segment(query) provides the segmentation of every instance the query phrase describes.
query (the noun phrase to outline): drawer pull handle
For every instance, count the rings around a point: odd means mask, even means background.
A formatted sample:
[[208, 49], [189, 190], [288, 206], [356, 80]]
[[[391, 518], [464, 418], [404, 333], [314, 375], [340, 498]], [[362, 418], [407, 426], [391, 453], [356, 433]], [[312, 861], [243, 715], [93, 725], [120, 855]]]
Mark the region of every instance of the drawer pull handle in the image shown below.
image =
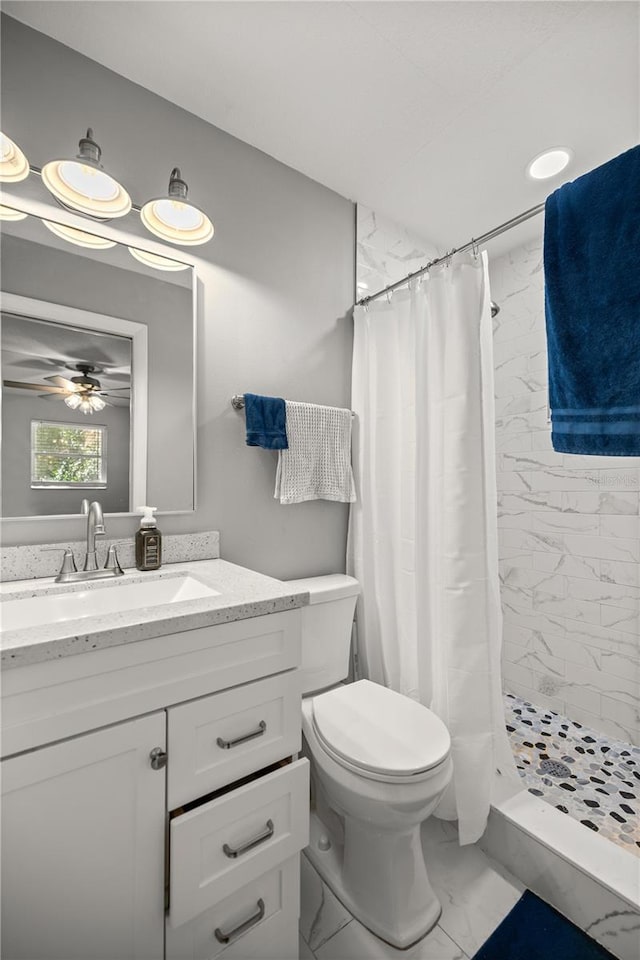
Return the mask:
[[220, 737], [217, 738], [217, 746], [223, 749], [229, 749], [236, 746], [261, 736], [266, 732], [267, 726], [266, 722], [263, 719], [259, 724], [258, 730], [232, 740], [225, 740]]
[[214, 932], [215, 936], [219, 943], [227, 944], [238, 937], [263, 919], [265, 912], [265, 904], [261, 897], [257, 902], [257, 911], [245, 921], [229, 932], [225, 934], [220, 928], [216, 928]]
[[266, 829], [259, 835], [236, 848], [232, 848], [226, 843], [223, 844], [223, 852], [229, 859], [234, 859], [273, 837], [275, 830], [273, 822], [270, 818], [266, 824]]

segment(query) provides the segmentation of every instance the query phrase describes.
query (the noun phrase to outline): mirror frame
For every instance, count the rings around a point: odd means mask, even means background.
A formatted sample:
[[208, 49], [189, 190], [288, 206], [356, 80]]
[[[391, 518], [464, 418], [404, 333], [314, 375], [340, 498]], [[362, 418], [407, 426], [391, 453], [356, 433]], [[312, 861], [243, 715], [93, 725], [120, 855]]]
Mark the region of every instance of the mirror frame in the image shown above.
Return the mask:
[[[191, 401], [193, 433], [192, 440], [193, 506], [189, 509], [172, 510], [159, 508], [156, 515], [191, 515], [197, 511], [197, 408], [198, 276], [196, 268], [196, 259], [167, 245], [125, 231], [108, 223], [100, 223], [74, 214], [62, 208], [39, 201], [16, 196], [4, 184], [0, 196], [0, 202], [34, 217], [43, 218], [112, 240], [121, 245], [133, 246], [139, 249], [162, 256], [168, 256], [191, 267], [191, 318], [193, 334], [192, 363], [193, 383]], [[130, 338], [135, 331], [137, 338], [132, 345], [132, 434], [137, 427], [137, 438], [144, 436], [144, 474], [139, 473], [143, 469], [141, 455], [135, 462], [136, 482], [142, 474], [146, 490], [147, 428], [148, 403], [147, 398], [147, 376], [139, 398], [136, 391], [134, 368], [137, 352], [144, 361], [146, 374], [148, 361], [148, 333], [144, 324], [11, 294], [0, 291], [2, 309], [15, 314], [93, 329], [101, 329], [95, 321], [106, 321], [114, 325], [108, 332], [118, 333], [116, 325], [133, 331], [121, 334]], [[21, 517], [0, 517], [1, 524], [35, 521], [40, 523], [71, 521], [84, 515], [78, 514], [56, 514]], [[141, 497], [129, 505], [133, 508], [127, 512], [105, 513], [106, 517], [138, 517], [137, 505], [146, 501], [146, 493], [140, 493], [139, 482], [135, 488], [130, 482], [131, 497]], [[139, 424], [134, 397], [144, 411], [144, 424]], [[132, 465], [134, 465], [132, 436], [131, 443]], [[144, 342], [139, 327], [144, 329]]]

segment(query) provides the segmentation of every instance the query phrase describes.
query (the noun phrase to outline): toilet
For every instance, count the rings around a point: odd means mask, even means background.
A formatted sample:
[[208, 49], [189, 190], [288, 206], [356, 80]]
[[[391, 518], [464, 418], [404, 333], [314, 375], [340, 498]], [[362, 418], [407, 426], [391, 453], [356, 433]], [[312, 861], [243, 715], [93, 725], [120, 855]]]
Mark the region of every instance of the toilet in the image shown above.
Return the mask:
[[423, 937], [436, 923], [442, 910], [428, 879], [420, 837], [420, 824], [432, 813], [452, 777], [451, 741], [445, 725], [427, 707], [367, 679], [344, 685], [348, 673], [352, 622], [360, 586], [357, 580], [344, 575], [331, 575], [292, 581], [296, 589], [310, 592], [310, 606], [302, 608], [302, 724], [305, 752], [311, 763], [312, 803], [310, 841], [305, 853], [340, 901], [365, 927], [396, 948], [405, 948]]

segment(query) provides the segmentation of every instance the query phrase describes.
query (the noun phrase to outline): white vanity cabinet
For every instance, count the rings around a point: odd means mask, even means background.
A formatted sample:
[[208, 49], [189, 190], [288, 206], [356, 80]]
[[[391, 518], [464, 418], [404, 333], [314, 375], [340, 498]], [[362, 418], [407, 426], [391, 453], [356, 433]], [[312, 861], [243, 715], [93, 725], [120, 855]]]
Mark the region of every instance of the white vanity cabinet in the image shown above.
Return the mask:
[[148, 756], [153, 749], [165, 747], [165, 713], [158, 713], [81, 736], [2, 761], [2, 957], [11, 960], [119, 960], [132, 957], [158, 960], [163, 954], [164, 831], [166, 818], [164, 770], [153, 770]]
[[5, 671], [2, 697], [4, 731], [2, 771], [2, 960], [296, 960], [298, 947], [299, 853], [308, 841], [308, 762], [297, 758], [301, 740], [301, 704], [299, 672], [300, 615], [298, 609], [158, 637]]

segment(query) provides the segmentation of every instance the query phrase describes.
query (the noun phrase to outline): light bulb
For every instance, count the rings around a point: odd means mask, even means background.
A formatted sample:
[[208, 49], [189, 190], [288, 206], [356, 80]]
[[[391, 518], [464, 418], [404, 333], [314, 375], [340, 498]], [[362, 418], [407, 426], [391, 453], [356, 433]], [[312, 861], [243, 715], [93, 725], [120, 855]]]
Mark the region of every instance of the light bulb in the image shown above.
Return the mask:
[[68, 158], [50, 161], [43, 166], [41, 173], [43, 183], [62, 205], [90, 216], [102, 219], [110, 219], [124, 216], [130, 211], [132, 204], [128, 193], [116, 180], [104, 171], [100, 162], [101, 149], [93, 138], [93, 131], [88, 128], [86, 136], [79, 141], [79, 152], [75, 159]]
[[3, 133], [0, 133], [0, 181], [5, 182], [18, 182], [24, 180], [30, 174], [30, 168], [26, 156], [14, 141]]
[[182, 180], [179, 168], [174, 168], [171, 172], [167, 196], [151, 200], [144, 204], [140, 212], [141, 219], [144, 225], [150, 232], [164, 240], [180, 245], [196, 245], [205, 243], [212, 239], [214, 232], [213, 224], [207, 215], [197, 207], [187, 201], [188, 185]]
[[42, 221], [46, 228], [57, 236], [73, 244], [87, 248], [96, 249], [107, 249], [116, 246], [116, 242], [105, 238], [88, 233], [72, 227], [43, 219]]
[[10, 221], [14, 222], [24, 220], [27, 216], [27, 214], [23, 212], [4, 205], [0, 205], [0, 220], [5, 221]]
[[156, 269], [166, 271], [181, 271], [189, 268], [190, 265], [155, 254], [148, 251], [144, 251], [134, 247], [128, 247], [129, 251], [133, 257], [147, 266]]

